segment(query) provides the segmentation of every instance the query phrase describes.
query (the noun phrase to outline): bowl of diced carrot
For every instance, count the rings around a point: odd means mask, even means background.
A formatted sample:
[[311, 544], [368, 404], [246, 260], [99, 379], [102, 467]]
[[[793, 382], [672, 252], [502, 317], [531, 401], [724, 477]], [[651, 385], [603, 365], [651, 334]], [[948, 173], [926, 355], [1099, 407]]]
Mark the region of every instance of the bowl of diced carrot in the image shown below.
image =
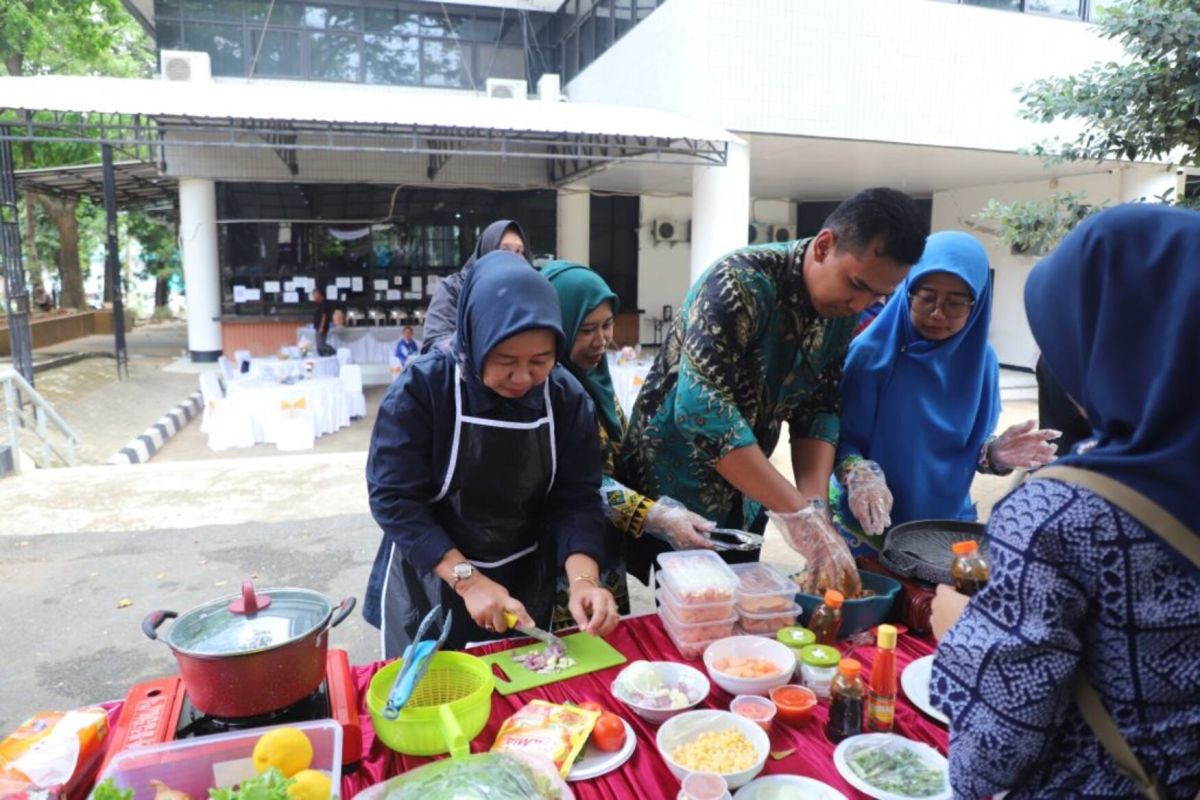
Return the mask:
[[775, 640], [757, 636], [740, 635], [719, 639], [708, 646], [703, 655], [703, 661], [710, 677], [719, 686], [732, 695], [755, 695], [766, 696], [773, 688], [791, 682], [795, 667], [795, 656], [787, 646]]

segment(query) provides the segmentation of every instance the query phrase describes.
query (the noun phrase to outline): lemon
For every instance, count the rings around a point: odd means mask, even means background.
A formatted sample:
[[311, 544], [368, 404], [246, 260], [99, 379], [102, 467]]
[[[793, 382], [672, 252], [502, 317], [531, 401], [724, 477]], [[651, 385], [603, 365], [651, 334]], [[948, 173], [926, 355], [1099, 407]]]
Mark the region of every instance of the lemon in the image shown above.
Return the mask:
[[292, 777], [294, 781], [287, 789], [287, 795], [295, 800], [330, 800], [332, 792], [332, 784], [331, 779], [325, 772], [309, 769], [305, 769], [298, 772]]
[[304, 770], [308, 770], [313, 758], [313, 747], [305, 733], [299, 729], [286, 727], [271, 730], [264, 734], [256, 743], [252, 755], [254, 766], [257, 772], [261, 773], [273, 766], [287, 777], [291, 777]]

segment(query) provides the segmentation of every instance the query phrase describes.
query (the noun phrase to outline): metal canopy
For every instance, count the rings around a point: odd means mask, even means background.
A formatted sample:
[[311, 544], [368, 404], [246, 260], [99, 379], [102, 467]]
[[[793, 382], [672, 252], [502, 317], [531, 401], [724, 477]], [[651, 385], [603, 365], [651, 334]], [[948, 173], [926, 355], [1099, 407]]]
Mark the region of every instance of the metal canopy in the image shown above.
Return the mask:
[[[15, 176], [16, 185], [19, 190], [26, 190], [76, 199], [87, 198], [98, 203], [104, 202], [103, 168], [101, 164], [81, 165], [16, 171]], [[176, 178], [162, 174], [156, 164], [138, 161], [123, 161], [112, 164], [116, 204], [123, 207], [138, 207], [175, 202], [178, 190]]]

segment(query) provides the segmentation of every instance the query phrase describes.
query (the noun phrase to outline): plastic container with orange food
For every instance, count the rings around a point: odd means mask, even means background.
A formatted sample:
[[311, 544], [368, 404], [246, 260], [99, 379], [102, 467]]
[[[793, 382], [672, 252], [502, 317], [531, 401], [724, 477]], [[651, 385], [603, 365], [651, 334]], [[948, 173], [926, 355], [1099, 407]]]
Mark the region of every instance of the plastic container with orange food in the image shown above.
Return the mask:
[[718, 603], [732, 603], [735, 588], [738, 584], [738, 578], [719, 556], [711, 550], [668, 551], [658, 555], [657, 560], [660, 567], [656, 577], [672, 594], [673, 598], [682, 606], [711, 606]]
[[676, 616], [673, 606], [664, 597], [662, 591], [655, 593], [659, 600], [659, 615], [663, 622], [665, 627], [672, 629], [677, 639], [683, 642], [690, 642], [709, 641], [732, 635], [734, 624], [737, 619], [736, 615], [731, 614], [725, 618], [688, 622]]
[[730, 704], [731, 711], [757, 724], [765, 730], [769, 730], [777, 712], [775, 704], [769, 699], [755, 695], [737, 695]]
[[700, 659], [708, 647], [714, 642], [720, 640], [723, 636], [695, 641], [684, 641], [674, 627], [674, 623], [670, 619], [670, 612], [660, 606], [659, 615], [665, 631], [683, 658], [687, 660]]
[[713, 620], [722, 620], [735, 616], [735, 604], [731, 598], [707, 603], [695, 602], [685, 602], [673, 589], [671, 584], [660, 581], [658, 593], [660, 605], [669, 605], [672, 613], [675, 618], [683, 622], [692, 623]]
[[817, 698], [814, 692], [809, 688], [793, 684], [776, 687], [770, 691], [770, 698], [776, 707], [778, 719], [790, 725], [800, 724], [808, 718], [812, 709], [817, 703]]

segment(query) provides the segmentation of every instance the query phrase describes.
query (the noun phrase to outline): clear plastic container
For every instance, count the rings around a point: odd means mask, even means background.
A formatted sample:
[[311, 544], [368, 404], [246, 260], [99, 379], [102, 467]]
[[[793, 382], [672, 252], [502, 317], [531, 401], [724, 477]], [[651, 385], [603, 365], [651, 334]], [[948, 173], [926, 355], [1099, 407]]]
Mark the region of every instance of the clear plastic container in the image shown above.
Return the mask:
[[795, 606], [796, 585], [772, 565], [760, 562], [731, 565], [731, 569], [737, 577], [739, 582], [735, 590], [735, 600], [740, 609], [752, 614], [761, 614], [771, 612], [783, 612]]
[[719, 621], [735, 616], [735, 603], [731, 598], [724, 600], [706, 603], [688, 603], [683, 601], [672, 588], [671, 584], [662, 582], [657, 594], [660, 604], [669, 606], [672, 614], [679, 621], [689, 623], [697, 623], [707, 621]]
[[659, 614], [665, 626], [673, 630], [678, 640], [687, 643], [699, 641], [710, 641], [732, 635], [737, 616], [732, 613], [722, 619], [708, 619], [690, 622], [677, 616], [671, 603], [664, 598], [663, 591], [655, 593], [659, 599]]
[[[193, 798], [207, 798], [209, 788], [231, 787], [257, 774], [252, 761], [253, 747], [269, 727], [262, 727], [129, 749], [115, 755], [102, 775], [98, 777], [97, 784], [111, 777], [119, 790], [134, 790], [133, 800], [153, 800], [156, 791], [149, 781], [156, 780]], [[342, 729], [336, 721], [326, 719], [271, 727], [292, 727], [304, 732], [313, 745], [313, 758], [310, 768], [324, 772], [332, 778], [332, 800], [340, 798], [342, 747]]]
[[795, 625], [797, 617], [802, 609], [793, 602], [790, 607], [782, 610], [763, 613], [751, 613], [747, 611], [738, 603], [737, 608], [738, 619], [740, 628], [747, 634], [774, 636], [780, 629]]
[[669, 617], [669, 613], [660, 608], [659, 615], [667, 634], [684, 659], [689, 660], [700, 659], [709, 645], [718, 640], [725, 637], [724, 635], [696, 641], [684, 641], [674, 627]]
[[826, 698], [830, 696], [831, 683], [837, 674], [840, 657], [839, 651], [832, 647], [820, 644], [814, 644], [802, 648], [800, 655], [800, 670], [803, 683], [819, 698]]
[[671, 590], [681, 605], [707, 605], [731, 601], [738, 582], [737, 577], [719, 556], [709, 550], [668, 551], [658, 555], [657, 560], [660, 567], [657, 574], [659, 582]]

